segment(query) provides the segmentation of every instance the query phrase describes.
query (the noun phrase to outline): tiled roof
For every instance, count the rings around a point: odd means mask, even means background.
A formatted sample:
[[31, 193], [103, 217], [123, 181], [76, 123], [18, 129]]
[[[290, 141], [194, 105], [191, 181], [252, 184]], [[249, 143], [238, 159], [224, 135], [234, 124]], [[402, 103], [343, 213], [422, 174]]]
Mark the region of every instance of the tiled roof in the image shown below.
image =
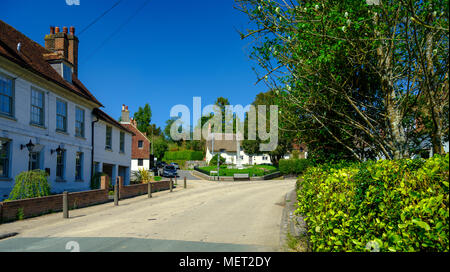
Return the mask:
[[96, 107], [93, 111], [93, 114], [99, 118], [99, 119], [104, 121], [114, 126], [131, 134], [134, 136], [136, 134], [128, 128], [129, 127], [124, 126], [103, 111], [97, 108]]
[[[133, 125], [131, 123], [127, 123], [125, 124], [121, 124], [126, 127], [130, 130], [134, 132], [134, 135], [132, 139], [132, 159], [148, 159], [150, 154], [151, 144], [149, 139]], [[143, 142], [143, 146], [142, 148], [138, 148], [138, 141], [142, 141]]]
[[[237, 143], [236, 134], [222, 133], [216, 133], [212, 134], [209, 134], [206, 142], [207, 146], [208, 149], [211, 150], [213, 145], [212, 140], [214, 136], [214, 148], [213, 152], [220, 152], [218, 151], [224, 150], [227, 152], [236, 152], [237, 150]], [[243, 140], [242, 134], [238, 134], [239, 142], [241, 146], [242, 138]]]
[[[54, 83], [83, 98], [93, 102], [99, 106], [103, 106], [87, 89], [79, 80], [75, 75], [73, 75], [72, 84], [63, 79], [63, 78], [59, 73], [54, 70], [47, 60], [57, 59], [59, 57], [39, 44], [33, 41], [12, 27], [1, 20], [0, 21], [0, 56], [4, 57], [9, 60], [34, 73], [49, 81]], [[20, 42], [20, 53], [17, 49], [17, 46]]]

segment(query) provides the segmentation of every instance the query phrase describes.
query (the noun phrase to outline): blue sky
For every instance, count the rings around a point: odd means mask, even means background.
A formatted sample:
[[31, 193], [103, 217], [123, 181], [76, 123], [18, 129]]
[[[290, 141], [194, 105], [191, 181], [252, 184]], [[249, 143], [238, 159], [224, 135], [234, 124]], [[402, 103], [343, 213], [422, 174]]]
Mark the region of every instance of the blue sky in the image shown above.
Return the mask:
[[169, 116], [171, 107], [177, 104], [186, 104], [192, 111], [192, 96], [202, 97], [202, 106], [213, 103], [217, 97], [223, 96], [229, 99], [231, 104], [251, 104], [257, 93], [268, 90], [264, 84], [253, 85], [258, 80], [251, 67], [256, 64], [247, 58], [250, 48], [249, 41], [241, 40], [236, 30], [243, 30], [249, 25], [246, 15], [233, 8], [234, 0], [152, 0], [128, 23], [98, 50], [99, 46], [138, 10], [146, 0], [124, 0], [93, 26], [79, 36], [78, 33], [96, 18], [114, 4], [117, 0], [80, 0], [80, 6], [67, 5], [65, 0], [2, 0], [0, 18], [35, 41], [43, 45], [45, 34], [49, 34], [49, 26], [75, 26], [77, 35], [80, 41], [79, 56], [79, 77], [88, 88], [105, 106], [104, 110], [114, 118], [119, 118], [122, 103], [128, 105], [131, 112], [137, 111], [138, 107], [149, 103], [152, 109], [152, 122], [163, 128]]

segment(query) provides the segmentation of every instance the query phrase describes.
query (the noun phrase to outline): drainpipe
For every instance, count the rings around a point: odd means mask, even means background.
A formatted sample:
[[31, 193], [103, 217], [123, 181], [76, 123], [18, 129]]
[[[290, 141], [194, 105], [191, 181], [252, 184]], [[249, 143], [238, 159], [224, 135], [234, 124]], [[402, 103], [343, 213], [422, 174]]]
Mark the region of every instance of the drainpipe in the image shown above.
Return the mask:
[[99, 120], [99, 118], [98, 117], [94, 115], [96, 118], [96, 120], [91, 122], [91, 141], [92, 145], [91, 156], [91, 183], [92, 185], [92, 181], [94, 173], [94, 137], [94, 126]]

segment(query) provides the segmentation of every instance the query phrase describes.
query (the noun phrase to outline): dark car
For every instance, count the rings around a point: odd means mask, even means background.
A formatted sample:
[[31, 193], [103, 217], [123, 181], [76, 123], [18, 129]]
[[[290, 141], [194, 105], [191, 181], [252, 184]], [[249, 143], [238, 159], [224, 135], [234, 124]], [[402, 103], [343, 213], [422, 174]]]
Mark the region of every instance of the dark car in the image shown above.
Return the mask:
[[167, 164], [167, 163], [163, 161], [159, 161], [156, 163], [156, 167], [158, 168], [162, 168], [166, 166]]
[[162, 176], [165, 177], [177, 177], [177, 169], [172, 165], [167, 165], [163, 168], [163, 172]]
[[179, 170], [180, 168], [178, 164], [179, 163], [175, 163], [173, 162], [169, 164], [175, 167], [175, 169]]

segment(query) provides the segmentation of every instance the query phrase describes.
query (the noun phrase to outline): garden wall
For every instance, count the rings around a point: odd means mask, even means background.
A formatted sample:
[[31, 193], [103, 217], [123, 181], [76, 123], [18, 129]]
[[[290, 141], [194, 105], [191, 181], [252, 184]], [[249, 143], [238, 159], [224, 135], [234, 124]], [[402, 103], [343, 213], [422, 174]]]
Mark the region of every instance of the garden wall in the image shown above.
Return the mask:
[[[0, 222], [6, 222], [18, 219], [20, 213], [22, 218], [28, 218], [54, 212], [62, 211], [63, 202], [63, 195], [61, 194], [50, 196], [3, 202], [0, 203]], [[108, 202], [108, 195], [107, 190], [93, 190], [82, 192], [68, 193], [69, 209], [73, 208], [75, 209], [103, 203]]]
[[[120, 199], [123, 199], [146, 194], [148, 193], [148, 184], [135, 184], [137, 185], [121, 186], [119, 190], [120, 195]], [[170, 181], [166, 180], [164, 181], [158, 181], [152, 182], [152, 192], [154, 192], [166, 190], [170, 189]]]
[[[0, 222], [6, 222], [38, 216], [49, 213], [62, 211], [63, 203], [63, 194], [60, 194], [43, 197], [19, 200], [0, 202]], [[102, 204], [109, 201], [108, 189], [109, 182], [106, 175], [101, 180], [101, 189], [79, 192], [68, 193], [69, 209], [76, 209], [98, 204]], [[119, 190], [121, 199], [128, 198], [145, 194], [148, 192], [148, 184], [137, 184], [139, 185], [121, 186]], [[167, 190], [170, 188], [170, 181], [160, 181], [156, 182], [152, 182], [152, 192]], [[119, 184], [123, 184], [122, 180]]]

